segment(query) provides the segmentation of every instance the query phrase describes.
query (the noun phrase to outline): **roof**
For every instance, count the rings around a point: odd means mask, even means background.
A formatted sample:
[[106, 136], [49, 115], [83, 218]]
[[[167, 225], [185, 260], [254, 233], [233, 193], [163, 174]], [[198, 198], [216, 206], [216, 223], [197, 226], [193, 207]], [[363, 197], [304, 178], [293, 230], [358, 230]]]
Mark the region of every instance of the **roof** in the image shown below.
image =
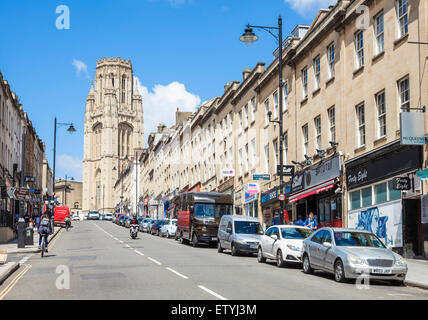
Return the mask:
[[246, 221], [259, 222], [259, 219], [254, 217], [249, 216], [235, 215], [225, 215], [221, 217], [224, 218], [229, 218], [233, 220], [234, 221]]

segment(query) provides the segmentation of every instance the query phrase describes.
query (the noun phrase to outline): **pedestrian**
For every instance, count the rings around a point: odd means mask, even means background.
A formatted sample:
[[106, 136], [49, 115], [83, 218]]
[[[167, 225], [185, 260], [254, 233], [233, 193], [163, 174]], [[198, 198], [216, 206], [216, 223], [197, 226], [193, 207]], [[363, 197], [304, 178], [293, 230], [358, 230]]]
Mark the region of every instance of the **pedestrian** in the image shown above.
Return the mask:
[[275, 225], [280, 225], [280, 218], [278, 212], [275, 212], [274, 217], [272, 219], [272, 226]]
[[36, 216], [35, 221], [35, 228], [38, 229], [40, 225], [40, 216], [38, 216], [40, 215]]
[[300, 226], [304, 226], [305, 222], [302, 220], [302, 216], [300, 215], [299, 214], [298, 219], [294, 224]]
[[318, 227], [316, 219], [314, 217], [314, 213], [312, 212], [309, 213], [309, 218], [304, 222], [304, 226], [305, 226], [313, 230], [313, 231], [317, 230], [317, 226]]
[[290, 223], [288, 211], [285, 209], [283, 211], [284, 222], [285, 224], [289, 224]]

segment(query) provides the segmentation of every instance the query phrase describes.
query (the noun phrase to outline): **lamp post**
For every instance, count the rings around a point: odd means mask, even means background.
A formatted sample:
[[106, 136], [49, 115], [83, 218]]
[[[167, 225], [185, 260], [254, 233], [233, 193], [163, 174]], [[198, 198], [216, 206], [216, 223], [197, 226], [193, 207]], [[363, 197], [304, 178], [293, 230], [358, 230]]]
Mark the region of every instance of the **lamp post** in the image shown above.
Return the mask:
[[[269, 116], [269, 122], [277, 122], [279, 125], [279, 162], [280, 168], [279, 173], [280, 185], [280, 189], [283, 183], [283, 119], [283, 90], [282, 92], [283, 84], [283, 80], [282, 71], [283, 67], [282, 62], [283, 49], [282, 30], [282, 18], [280, 15], [278, 18], [278, 27], [257, 26], [253, 26], [248, 24], [243, 34], [240, 38], [240, 41], [247, 43], [251, 43], [258, 40], [258, 36], [254, 34], [252, 28], [262, 29], [268, 32], [278, 41], [279, 51], [278, 57], [279, 85], [279, 115], [278, 120], [270, 120], [271, 112]], [[283, 223], [284, 207], [285, 202], [280, 200], [281, 210], [280, 218], [281, 220], [281, 224]], [[272, 30], [277, 30], [278, 34], [277, 35], [272, 32]]]

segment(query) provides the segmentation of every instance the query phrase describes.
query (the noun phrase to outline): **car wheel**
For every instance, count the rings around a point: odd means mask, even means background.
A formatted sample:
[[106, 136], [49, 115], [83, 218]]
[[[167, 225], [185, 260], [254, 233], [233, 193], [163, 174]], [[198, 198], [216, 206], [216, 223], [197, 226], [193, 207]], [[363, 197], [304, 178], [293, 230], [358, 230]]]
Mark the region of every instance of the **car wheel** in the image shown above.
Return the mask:
[[198, 243], [199, 245], [198, 241], [197, 236], [198, 235], [194, 234], [193, 233], [192, 242], [193, 247], [198, 247]]
[[235, 244], [233, 243], [232, 242], [231, 249], [231, 255], [233, 256], [237, 256], [239, 252], [236, 248]]
[[312, 274], [313, 272], [313, 270], [310, 264], [310, 262], [309, 258], [307, 254], [306, 253], [303, 257], [303, 269], [304, 273], [308, 274]]
[[179, 239], [181, 244], [185, 244], [185, 238], [184, 240], [183, 235], [181, 232], [180, 237]]
[[223, 251], [223, 247], [222, 249], [221, 244], [219, 240], [217, 246], [218, 253], [222, 253]]
[[263, 255], [261, 247], [258, 248], [257, 259], [259, 263], [263, 263], [266, 262], [266, 258], [263, 257]]
[[335, 264], [334, 271], [334, 275], [336, 283], [337, 282], [345, 282], [346, 278], [345, 277], [345, 273], [343, 264], [341, 260], [337, 260]]
[[285, 266], [286, 264], [284, 260], [283, 259], [282, 251], [279, 249], [277, 252], [276, 260], [277, 264], [277, 267], [281, 268]]

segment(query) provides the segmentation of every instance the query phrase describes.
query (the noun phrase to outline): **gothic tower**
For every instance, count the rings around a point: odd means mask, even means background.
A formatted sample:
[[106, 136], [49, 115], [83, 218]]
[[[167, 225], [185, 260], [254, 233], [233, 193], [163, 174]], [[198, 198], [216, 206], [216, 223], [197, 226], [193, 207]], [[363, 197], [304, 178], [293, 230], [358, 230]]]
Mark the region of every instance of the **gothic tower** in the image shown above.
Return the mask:
[[113, 193], [115, 183], [121, 170], [120, 164], [125, 157], [132, 159], [135, 150], [141, 150], [144, 146], [144, 131], [142, 98], [134, 84], [132, 65], [129, 60], [103, 58], [97, 61], [95, 80], [87, 97], [85, 115], [84, 138], [83, 181], [83, 212], [86, 213], [91, 210], [96, 210], [100, 212], [112, 212], [116, 203], [120, 201], [119, 196]]

